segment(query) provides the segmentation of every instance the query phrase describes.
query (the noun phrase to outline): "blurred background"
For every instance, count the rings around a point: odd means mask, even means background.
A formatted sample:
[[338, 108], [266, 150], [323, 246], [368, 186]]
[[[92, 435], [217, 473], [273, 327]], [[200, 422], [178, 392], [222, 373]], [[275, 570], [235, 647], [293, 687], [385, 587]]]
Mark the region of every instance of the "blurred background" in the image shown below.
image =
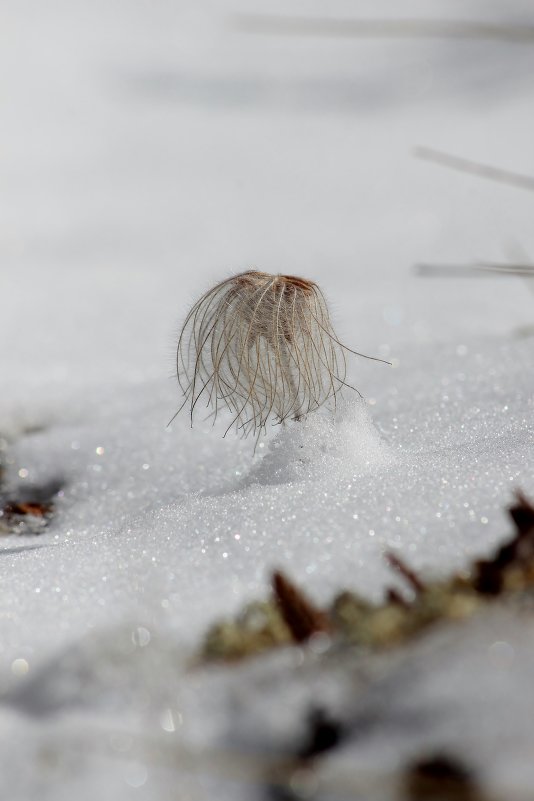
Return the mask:
[[66, 383], [82, 386], [125, 379], [131, 383], [172, 374], [176, 332], [192, 299], [230, 272], [252, 268], [301, 274], [322, 283], [333, 306], [336, 325], [355, 348], [402, 359], [403, 344], [442, 341], [466, 333], [498, 333], [510, 329], [510, 308], [518, 325], [528, 325], [534, 314], [532, 300], [521, 279], [424, 279], [414, 273], [416, 263], [469, 264], [479, 260], [529, 260], [534, 252], [533, 193], [449, 170], [414, 156], [414, 147], [425, 146], [518, 173], [534, 175], [533, 121], [534, 11], [530, 0], [372, 0], [238, 3], [234, 0], [91, 0], [3, 0], [0, 9], [0, 352], [4, 366], [25, 383], [13, 382], [11, 396], [24, 403], [31, 388], [62, 392]]
[[[348, 586], [369, 599], [380, 598], [393, 579], [383, 553], [392, 549], [422, 575], [456, 570], [501, 544], [510, 526], [503, 512], [516, 486], [534, 497], [532, 450], [532, 278], [464, 270], [479, 262], [532, 264], [534, 257], [534, 3], [530, 0], [59, 0], [0, 0], [0, 455], [7, 489], [62, 485], [51, 525], [39, 538], [6, 537], [0, 550], [0, 694], [13, 683], [16, 691], [0, 704], [0, 731], [5, 731], [1, 778], [11, 799], [169, 799], [165, 781], [183, 798], [183, 777], [173, 761], [181, 742], [228, 748], [228, 732], [239, 731], [250, 753], [251, 735], [300, 728], [303, 694], [292, 707], [282, 679], [256, 686], [236, 674], [235, 693], [224, 683], [206, 689], [180, 660], [198, 649], [208, 625], [266, 593], [268, 571], [280, 565], [321, 604]], [[308, 428], [305, 453], [316, 470], [296, 490], [287, 473], [262, 482], [251, 443], [211, 431], [209, 421], [190, 430], [187, 413], [165, 428], [181, 401], [173, 374], [177, 333], [192, 302], [220, 279], [249, 268], [304, 276], [322, 285], [340, 338], [353, 349], [391, 360], [397, 369], [351, 357], [349, 378], [373, 406], [333, 428]], [[453, 742], [448, 726], [481, 751], [491, 774], [529, 780], [532, 750], [529, 694], [533, 660], [521, 621], [510, 634], [507, 617], [498, 631], [475, 639], [472, 660], [463, 644], [437, 653], [439, 687], [410, 665], [385, 706], [385, 747], [372, 752], [380, 776], [423, 719], [421, 744]], [[110, 733], [153, 733], [161, 751], [140, 739], [139, 760], [122, 765], [124, 749]], [[518, 670], [491, 678], [509, 635]], [[372, 725], [369, 749], [357, 752], [364, 768], [378, 736]], [[472, 164], [491, 165], [494, 181], [473, 173]], [[305, 463], [285, 446], [281, 466]], [[499, 696], [509, 717], [487, 702]], [[464, 161], [439, 164], [438, 152]], [[398, 709], [408, 710], [408, 725], [402, 729]], [[444, 268], [421, 275], [421, 263]], [[223, 797], [207, 790], [191, 798]], [[280, 701], [270, 705], [275, 682]], [[474, 705], [463, 704], [472, 686]]]

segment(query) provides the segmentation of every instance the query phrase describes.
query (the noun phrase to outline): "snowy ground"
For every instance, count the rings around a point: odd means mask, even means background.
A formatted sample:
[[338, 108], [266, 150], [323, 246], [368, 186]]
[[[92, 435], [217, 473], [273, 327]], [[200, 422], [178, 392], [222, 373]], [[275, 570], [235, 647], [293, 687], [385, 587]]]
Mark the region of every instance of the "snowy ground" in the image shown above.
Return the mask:
[[[0, 731], [0, 785], [19, 799], [147, 799], [262, 798], [255, 759], [233, 763], [226, 751], [274, 752], [298, 733], [312, 697], [349, 708], [355, 721], [373, 701], [372, 693], [361, 701], [352, 667], [336, 682], [309, 656], [295, 682], [296, 655], [287, 653], [244, 668], [193, 673], [188, 663], [208, 624], [264, 593], [271, 567], [282, 566], [320, 602], [349, 586], [378, 601], [389, 578], [382, 553], [394, 548], [419, 570], [444, 575], [492, 549], [510, 530], [503, 510], [516, 486], [534, 494], [532, 291], [520, 278], [421, 278], [412, 270], [415, 263], [526, 260], [533, 255], [532, 194], [414, 160], [413, 148], [422, 144], [525, 174], [534, 174], [532, 83], [534, 45], [490, 41], [337, 39], [244, 33], [233, 15], [250, 10], [309, 15], [479, 19], [534, 24], [530, 2], [351, 2], [255, 5], [220, 2], [7, 0], [0, 9], [0, 363], [3, 375], [0, 416], [9, 486], [64, 480], [54, 522], [40, 537], [5, 537], [0, 548]], [[176, 333], [191, 302], [218, 279], [250, 267], [305, 276], [320, 283], [331, 303], [337, 330], [349, 346], [393, 360], [394, 368], [354, 359], [349, 375], [368, 400], [365, 406], [349, 396], [335, 419], [319, 415], [296, 428], [273, 433], [254, 458], [251, 441], [220, 437], [225, 425], [189, 427], [187, 414], [165, 427], [180, 402], [172, 374]], [[424, 743], [458, 743], [492, 784], [519, 795], [534, 782], [529, 760], [521, 758], [534, 739], [520, 695], [529, 692], [534, 649], [530, 623], [496, 617], [458, 641], [427, 643], [403, 672], [377, 676], [374, 692], [392, 699], [366, 746], [326, 762], [320, 800], [358, 797], [342, 781], [358, 763], [386, 774]], [[407, 672], [434, 678], [406, 684], [405, 707], [426, 720], [409, 738], [399, 732], [394, 678]], [[471, 728], [489, 694], [506, 734], [507, 748], [491, 733], [480, 743]], [[442, 712], [427, 720], [437, 692]], [[364, 797], [387, 797], [383, 787]]]

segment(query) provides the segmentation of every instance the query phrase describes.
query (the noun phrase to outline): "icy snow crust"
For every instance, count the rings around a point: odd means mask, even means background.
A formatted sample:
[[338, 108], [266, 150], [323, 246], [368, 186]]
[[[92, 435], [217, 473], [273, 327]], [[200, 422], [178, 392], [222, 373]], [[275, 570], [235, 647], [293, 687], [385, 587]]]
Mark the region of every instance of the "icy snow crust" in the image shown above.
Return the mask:
[[[382, 660], [291, 649], [239, 667], [193, 670], [190, 663], [207, 626], [266, 593], [271, 568], [282, 567], [321, 604], [346, 587], [378, 601], [393, 578], [383, 555], [392, 549], [425, 575], [444, 575], [489, 552], [509, 534], [504, 509], [517, 486], [533, 494], [534, 301], [527, 281], [506, 278], [424, 279], [413, 274], [413, 263], [524, 260], [534, 251], [531, 195], [414, 161], [410, 150], [421, 143], [532, 175], [532, 48], [495, 42], [368, 42], [258, 37], [238, 33], [228, 15], [240, 10], [229, 3], [76, 3], [23, 1], [2, 7], [1, 74], [12, 75], [0, 132], [0, 362], [3, 376], [0, 422], [9, 487], [62, 479], [55, 520], [40, 537], [9, 537], [0, 542], [0, 731], [0, 795], [16, 799], [188, 799], [266, 799], [265, 761], [299, 746], [312, 705], [328, 707], [358, 732], [371, 716], [376, 727], [323, 759], [314, 799], [395, 798], [394, 772], [429, 744], [467, 757], [488, 783], [514, 798], [533, 785], [531, 683], [534, 649], [530, 620], [506, 612], [484, 616], [459, 629], [432, 632], [416, 649]], [[349, 346], [393, 361], [394, 367], [352, 359], [349, 378], [367, 400], [347, 392], [335, 412], [325, 410], [298, 424], [272, 428], [253, 456], [253, 442], [223, 435], [228, 420], [190, 427], [186, 412], [166, 427], [180, 402], [172, 375], [175, 334], [190, 304], [217, 280], [249, 267], [304, 276], [320, 283], [331, 303], [336, 329]], [[500, 5], [468, 1], [454, 9], [455, 17], [500, 19]], [[402, 8], [408, 17], [452, 15], [449, 4], [408, 2]], [[534, 24], [530, 4], [507, 3], [507, 20]], [[335, 12], [313, 1], [305, 13], [360, 14], [342, 2]], [[361, 13], [392, 15], [389, 4], [362, 4]], [[363, 790], [350, 784], [360, 767], [370, 783]]]

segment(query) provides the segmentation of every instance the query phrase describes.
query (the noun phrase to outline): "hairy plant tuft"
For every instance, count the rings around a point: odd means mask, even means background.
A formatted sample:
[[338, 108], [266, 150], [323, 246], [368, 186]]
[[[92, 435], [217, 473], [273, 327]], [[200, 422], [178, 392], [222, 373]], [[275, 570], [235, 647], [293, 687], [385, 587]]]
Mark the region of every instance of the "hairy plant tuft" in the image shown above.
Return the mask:
[[232, 418], [226, 433], [234, 426], [242, 435], [261, 434], [270, 418], [276, 423], [299, 419], [330, 401], [334, 403], [342, 388], [347, 387], [345, 351], [355, 353], [341, 343], [334, 333], [324, 296], [317, 284], [304, 278], [248, 271], [221, 282], [200, 298], [188, 314], [180, 334], [177, 351], [177, 377], [185, 399], [179, 411], [188, 404], [192, 423], [197, 406], [203, 402], [212, 409], [216, 418], [222, 409], [230, 410]]

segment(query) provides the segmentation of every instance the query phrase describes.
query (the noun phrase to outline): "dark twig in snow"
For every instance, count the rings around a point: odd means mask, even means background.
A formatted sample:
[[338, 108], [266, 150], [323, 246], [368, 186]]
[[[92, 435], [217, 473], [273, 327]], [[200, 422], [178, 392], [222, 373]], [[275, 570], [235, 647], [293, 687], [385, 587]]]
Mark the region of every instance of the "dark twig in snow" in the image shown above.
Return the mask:
[[415, 592], [417, 594], [425, 591], [425, 585], [418, 577], [415, 572], [411, 569], [396, 555], [392, 553], [388, 553], [386, 556], [388, 563], [403, 576]]
[[289, 629], [295, 642], [301, 643], [306, 641], [315, 634], [329, 632], [331, 628], [327, 615], [315, 607], [298, 587], [293, 583], [280, 571], [276, 571], [273, 575], [272, 583], [276, 600], [285, 622]]

